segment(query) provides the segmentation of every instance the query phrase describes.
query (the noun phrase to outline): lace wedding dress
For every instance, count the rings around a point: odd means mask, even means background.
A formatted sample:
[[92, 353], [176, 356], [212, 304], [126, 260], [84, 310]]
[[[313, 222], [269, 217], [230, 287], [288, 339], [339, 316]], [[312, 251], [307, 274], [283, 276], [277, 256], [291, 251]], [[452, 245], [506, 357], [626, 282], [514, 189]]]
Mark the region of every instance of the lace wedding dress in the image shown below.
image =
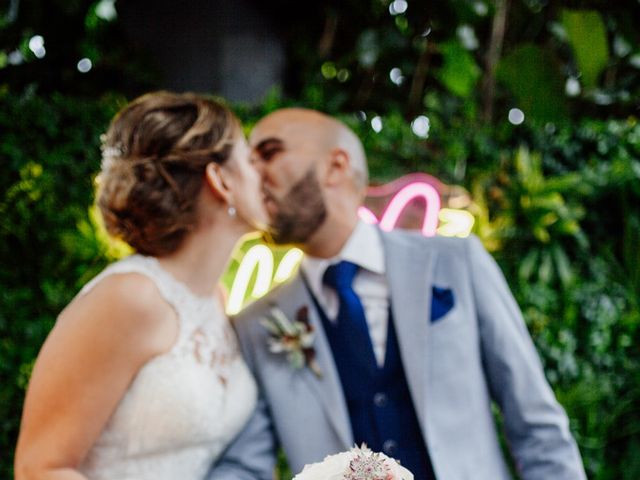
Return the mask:
[[141, 273], [153, 280], [162, 296], [176, 310], [179, 321], [178, 340], [168, 352], [153, 358], [141, 368], [113, 413], [105, 428], [80, 467], [80, 471], [90, 480], [203, 480], [209, 468], [243, 426], [255, 406], [257, 394], [255, 383], [240, 354], [235, 335], [215, 297], [198, 297], [161, 267], [156, 258], [133, 255], [108, 267], [84, 287], [80, 295], [88, 291], [107, 275], [129, 272]]

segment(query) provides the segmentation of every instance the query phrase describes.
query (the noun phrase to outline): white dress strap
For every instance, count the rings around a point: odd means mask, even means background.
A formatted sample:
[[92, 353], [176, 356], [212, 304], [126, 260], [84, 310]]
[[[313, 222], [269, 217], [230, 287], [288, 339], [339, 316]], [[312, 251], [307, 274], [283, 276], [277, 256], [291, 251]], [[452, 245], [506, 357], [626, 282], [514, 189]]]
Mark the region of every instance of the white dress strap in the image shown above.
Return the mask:
[[180, 315], [189, 299], [190, 293], [185, 287], [174, 280], [166, 271], [161, 268], [157, 259], [153, 257], [148, 257], [138, 254], [134, 254], [108, 266], [99, 274], [87, 283], [80, 291], [79, 296], [85, 295], [101, 281], [105, 278], [113, 274], [136, 273], [142, 274], [154, 282], [164, 300], [168, 302]]

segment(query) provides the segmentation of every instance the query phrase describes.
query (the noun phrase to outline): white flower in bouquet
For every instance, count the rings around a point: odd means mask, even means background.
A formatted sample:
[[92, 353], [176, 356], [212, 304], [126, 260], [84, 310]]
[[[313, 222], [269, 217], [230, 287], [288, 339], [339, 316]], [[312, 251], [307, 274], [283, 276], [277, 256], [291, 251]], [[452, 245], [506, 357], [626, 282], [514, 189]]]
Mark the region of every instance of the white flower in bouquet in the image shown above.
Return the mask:
[[395, 460], [388, 457], [382, 453], [374, 453], [364, 445], [360, 447], [355, 447], [349, 451], [327, 456], [322, 462], [306, 465], [300, 473], [295, 476], [293, 480], [414, 480], [411, 472], [398, 464]]

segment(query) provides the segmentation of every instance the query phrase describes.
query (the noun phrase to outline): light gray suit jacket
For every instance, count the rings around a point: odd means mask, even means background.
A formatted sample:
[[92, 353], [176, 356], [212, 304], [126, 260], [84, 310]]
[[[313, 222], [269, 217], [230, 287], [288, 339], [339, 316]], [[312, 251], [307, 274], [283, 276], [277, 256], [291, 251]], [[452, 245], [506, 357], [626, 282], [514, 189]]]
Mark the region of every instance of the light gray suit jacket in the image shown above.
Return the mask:
[[[391, 303], [399, 345], [409, 387], [436, 476], [440, 480], [499, 480], [511, 478], [501, 451], [492, 412], [492, 399], [502, 412], [510, 450], [520, 475], [527, 480], [573, 480], [586, 478], [578, 450], [569, 430], [567, 417], [546, 381], [541, 364], [518, 307], [498, 267], [476, 237], [457, 239], [439, 237], [425, 238], [418, 234], [396, 231], [382, 234]], [[326, 455], [349, 449], [354, 443], [340, 381], [320, 319], [302, 277], [298, 276], [248, 308], [234, 321], [242, 349], [260, 387], [261, 395], [257, 409], [247, 426], [210, 473], [210, 479], [271, 479], [276, 446], [280, 443], [295, 474], [306, 464], [321, 461]], [[292, 320], [302, 306], [309, 306], [310, 320], [316, 331], [315, 351], [323, 377], [319, 379], [309, 368], [294, 370], [283, 355], [270, 353], [267, 344], [268, 333], [259, 321], [275, 303]], [[430, 312], [432, 286], [453, 289], [454, 306], [444, 317], [432, 322]]]

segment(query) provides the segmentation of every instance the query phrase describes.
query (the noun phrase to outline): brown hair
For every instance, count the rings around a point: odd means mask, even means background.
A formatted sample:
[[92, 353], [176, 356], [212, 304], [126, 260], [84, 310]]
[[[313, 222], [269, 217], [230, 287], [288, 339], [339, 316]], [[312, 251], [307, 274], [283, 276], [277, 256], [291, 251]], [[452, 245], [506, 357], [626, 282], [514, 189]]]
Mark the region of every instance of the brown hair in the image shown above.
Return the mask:
[[116, 115], [103, 139], [103, 163], [97, 202], [109, 234], [125, 241], [139, 253], [146, 255], [161, 256], [176, 251], [186, 235], [197, 223], [197, 199], [202, 188], [206, 165], [212, 162], [223, 164], [229, 157], [235, 140], [240, 131], [240, 123], [231, 111], [218, 102], [193, 94], [182, 94], [160, 91], [141, 96], [127, 105]]

